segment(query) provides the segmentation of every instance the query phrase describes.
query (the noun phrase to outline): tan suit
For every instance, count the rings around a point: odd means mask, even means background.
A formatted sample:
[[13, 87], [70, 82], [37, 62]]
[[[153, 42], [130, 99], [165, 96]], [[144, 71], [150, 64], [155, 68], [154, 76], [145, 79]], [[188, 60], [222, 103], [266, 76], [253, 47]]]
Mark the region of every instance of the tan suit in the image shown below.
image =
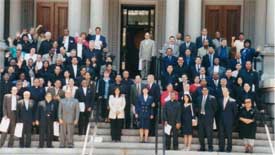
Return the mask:
[[[16, 122], [16, 111], [12, 111], [12, 96], [11, 94], [7, 94], [4, 96], [3, 105], [3, 116], [5, 116], [10, 119], [10, 123], [8, 131], [10, 134], [9, 143], [8, 141], [8, 146], [11, 147], [13, 146], [14, 138], [14, 133]], [[2, 147], [4, 145], [7, 135], [7, 133], [2, 133], [1, 138], [0, 146]], [[19, 100], [21, 98], [18, 96], [16, 96], [16, 105]], [[17, 105], [16, 106], [17, 108]]]
[[139, 56], [139, 59], [143, 60], [142, 61], [142, 63], [141, 74], [143, 78], [149, 74], [150, 70], [150, 66], [151, 60], [153, 56], [156, 56], [156, 50], [155, 41], [150, 39], [146, 40], [147, 39], [143, 40], [142, 40], [140, 44]]
[[50, 88], [46, 91], [50, 93], [51, 93], [52, 96], [59, 96], [60, 98], [64, 98], [65, 96], [65, 92], [61, 89], [57, 90], [59, 91], [57, 93], [56, 90], [53, 86], [53, 88]]

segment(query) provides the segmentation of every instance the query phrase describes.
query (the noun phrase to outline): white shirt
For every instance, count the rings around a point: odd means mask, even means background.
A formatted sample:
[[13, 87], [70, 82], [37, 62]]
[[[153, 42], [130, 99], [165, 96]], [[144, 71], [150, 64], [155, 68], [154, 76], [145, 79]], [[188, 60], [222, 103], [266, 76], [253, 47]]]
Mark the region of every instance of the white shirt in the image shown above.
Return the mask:
[[75, 77], [77, 76], [77, 65], [72, 65]]
[[28, 111], [29, 104], [29, 100], [24, 100], [26, 110], [27, 109]]
[[83, 87], [83, 90], [85, 97], [87, 93], [87, 87]]
[[237, 52], [241, 52], [239, 51], [244, 48], [244, 39], [243, 41], [237, 40], [234, 42], [234, 46], [236, 47]]
[[64, 42], [64, 46], [66, 50], [67, 51], [68, 51], [69, 41], [69, 36], [64, 36], [65, 38]]
[[96, 36], [95, 40], [98, 41], [100, 41], [100, 35], [96, 35]]
[[36, 65], [39, 71], [41, 69], [43, 65], [42, 61], [36, 61]]
[[219, 65], [214, 65], [214, 66], [213, 72], [216, 73], [214, 72], [219, 73]]
[[147, 101], [148, 95], [146, 96], [144, 96], [144, 101]]
[[11, 100], [11, 111], [16, 111], [17, 100], [15, 95], [12, 95]]
[[34, 63], [36, 61], [37, 55], [38, 54], [29, 55], [31, 54], [25, 54], [24, 60], [27, 61], [31, 58], [33, 61]]
[[81, 58], [82, 60], [82, 56], [83, 44], [77, 44], [77, 56]]
[[225, 109], [228, 99], [228, 97], [226, 97], [225, 99], [224, 97], [223, 105], [223, 109]]

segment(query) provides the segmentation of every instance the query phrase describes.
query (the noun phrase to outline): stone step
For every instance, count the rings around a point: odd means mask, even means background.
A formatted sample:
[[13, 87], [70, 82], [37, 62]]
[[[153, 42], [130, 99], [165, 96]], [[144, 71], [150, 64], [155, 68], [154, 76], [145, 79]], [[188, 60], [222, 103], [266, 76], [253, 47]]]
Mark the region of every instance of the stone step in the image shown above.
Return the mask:
[[[99, 122], [101, 123], [97, 123], [97, 127], [101, 129], [110, 129], [110, 123], [103, 123]], [[261, 126], [257, 126], [257, 133], [265, 133], [266, 131], [265, 132], [265, 127]], [[273, 128], [269, 126], [268, 128], [270, 133], [274, 133], [274, 129]], [[91, 124], [91, 128], [94, 128], [95, 123], [93, 121]], [[162, 127], [160, 123], [159, 125], [159, 129], [162, 129]]]
[[[129, 136], [139, 136], [139, 130], [137, 129], [123, 129], [122, 131], [122, 135]], [[99, 128], [101, 129], [98, 129], [96, 134], [99, 135], [110, 135], [110, 129], [103, 128]], [[256, 135], [256, 139], [265, 140], [267, 140], [267, 136], [266, 133], [258, 133], [257, 131]], [[239, 133], [237, 132], [233, 132], [233, 138], [239, 138]], [[194, 130], [193, 132], [193, 136], [196, 137], [198, 137], [198, 133], [197, 130]], [[163, 135], [163, 131], [162, 130], [158, 130], [159, 136], [162, 136]], [[218, 137], [218, 132], [214, 131], [213, 135], [214, 137]], [[270, 134], [271, 138], [274, 139], [275, 139], [275, 134]], [[91, 131], [91, 135], [93, 132], [93, 128]]]
[[[122, 136], [121, 139], [122, 143], [128, 144], [131, 145], [136, 145], [141, 146], [145, 145], [147, 147], [152, 146], [152, 148], [154, 148], [155, 142], [155, 138], [153, 137], [149, 137], [148, 141], [149, 142], [145, 144], [143, 143], [139, 143], [139, 137], [137, 136]], [[74, 136], [75, 147], [82, 147], [84, 142], [84, 136]], [[107, 144], [111, 143], [114, 145], [117, 145], [121, 143], [112, 143], [111, 141], [111, 136], [106, 135], [104, 136], [97, 136], [103, 138], [103, 142], [99, 144]], [[255, 146], [259, 146], [268, 147], [269, 145], [268, 141], [266, 140], [262, 140], [256, 139], [255, 142]], [[39, 139], [37, 135], [34, 135], [32, 138], [32, 147], [38, 147], [38, 143]], [[232, 143], [233, 143], [234, 146], [243, 146], [243, 141], [240, 139], [233, 139]], [[198, 138], [194, 137], [192, 141], [192, 144], [199, 144], [199, 142]], [[218, 138], [213, 138], [213, 144], [214, 144], [218, 145], [219, 141], [218, 142]], [[59, 146], [59, 142], [58, 141], [54, 141], [53, 143], [55, 147], [57, 147]], [[161, 137], [160, 136], [158, 140], [159, 144], [160, 146], [162, 143], [163, 138]], [[179, 143], [182, 144], [183, 144], [183, 138], [179, 138]], [[14, 146], [17, 147], [19, 146], [17, 141]], [[7, 141], [6, 144], [3, 146], [7, 146]], [[204, 141], [207, 143], [207, 140]]]
[[[80, 155], [83, 149], [79, 148], [68, 149], [52, 148], [49, 149], [47, 148], [40, 149], [36, 148], [23, 148], [25, 149], [17, 148], [4, 148], [0, 149], [0, 154], [3, 155], [44, 155], [48, 154], [59, 155]], [[99, 149], [95, 148], [93, 152], [93, 155], [140, 155], [144, 154], [149, 155], [155, 155], [155, 151], [153, 150], [128, 149]], [[176, 151], [166, 151], [166, 155], [180, 155], [184, 154], [193, 155], [228, 155], [228, 153], [212, 152], [203, 152], [191, 151], [187, 152], [183, 151], [181, 146], [180, 145], [180, 150]], [[264, 153], [265, 148], [256, 147], [255, 146], [253, 155], [271, 155], [271, 153], [266, 151]], [[233, 155], [248, 155], [243, 153], [243, 147], [233, 147], [233, 152], [229, 154]], [[195, 149], [194, 150], [198, 149], [199, 146], [193, 145], [191, 150]], [[158, 150], [158, 155], [162, 155], [162, 150]], [[86, 152], [87, 155], [89, 151], [89, 148]], [[218, 148], [214, 145], [214, 149]]]

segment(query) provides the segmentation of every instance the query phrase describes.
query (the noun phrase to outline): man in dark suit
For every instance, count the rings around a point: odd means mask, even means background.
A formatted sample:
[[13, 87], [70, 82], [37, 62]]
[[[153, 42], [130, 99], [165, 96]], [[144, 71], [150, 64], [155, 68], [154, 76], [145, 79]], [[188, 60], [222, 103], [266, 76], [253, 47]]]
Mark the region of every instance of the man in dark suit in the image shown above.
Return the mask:
[[195, 60], [195, 64], [192, 66], [191, 65], [190, 72], [191, 70], [192, 79], [194, 79], [194, 77], [199, 75], [200, 74], [200, 70], [202, 66], [201, 64], [202, 62], [201, 57], [197, 56]]
[[68, 52], [69, 52], [73, 49], [76, 49], [76, 45], [75, 40], [72, 36], [69, 36], [69, 31], [68, 29], [64, 29], [64, 33], [63, 36], [62, 36], [58, 38], [58, 42], [59, 48], [62, 46], [66, 48], [64, 49]]
[[149, 132], [150, 136], [155, 136], [155, 128], [157, 121], [156, 123], [156, 119], [157, 115], [159, 118], [158, 113], [158, 109], [160, 105], [159, 106], [160, 96], [160, 88], [158, 84], [156, 83], [155, 82], [154, 75], [150, 74], [147, 77], [147, 87], [149, 91], [149, 96], [152, 96], [154, 99], [154, 104], [153, 102], [152, 106], [154, 113], [153, 112], [154, 116], [154, 117], [151, 121], [150, 130]]
[[77, 59], [77, 57], [73, 57], [71, 62], [72, 64], [68, 66], [67, 70], [70, 72], [71, 78], [73, 78], [75, 80], [79, 75], [80, 77], [80, 68], [79, 63]]
[[169, 65], [176, 66], [177, 62], [177, 58], [176, 57], [172, 55], [172, 50], [171, 48], [167, 48], [166, 52], [166, 56], [162, 58], [162, 76], [166, 71], [166, 69]]
[[209, 46], [212, 46], [212, 40], [210, 36], [208, 36], [208, 32], [206, 28], [203, 28], [202, 32], [201, 30], [201, 36], [197, 37], [196, 40], [196, 45], [197, 49], [198, 49], [203, 46], [203, 44], [204, 40], [208, 40], [209, 42]]
[[257, 92], [259, 88], [259, 80], [258, 73], [255, 71], [253, 71], [252, 66], [252, 62], [250, 61], [246, 61], [245, 66], [245, 68], [241, 69], [240, 73], [239, 74], [240, 78], [241, 76], [243, 80], [243, 83], [248, 83], [252, 89], [253, 90]]
[[89, 34], [88, 35], [86, 39], [86, 40], [90, 41], [92, 40], [96, 42], [96, 49], [102, 50], [102, 49], [107, 47], [107, 45], [106, 38], [102, 35], [101, 34], [101, 29], [100, 27], [96, 27], [95, 29], [95, 33], [97, 34], [93, 35]]
[[[136, 75], [135, 77], [134, 84], [131, 85], [130, 92], [130, 99], [131, 107], [135, 107], [136, 104], [139, 96], [142, 94], [142, 88], [145, 87], [145, 83], [144, 85], [141, 81], [141, 77], [140, 75]], [[137, 128], [138, 127], [135, 120], [132, 120], [132, 122], [133, 128]], [[132, 114], [131, 118], [134, 119], [135, 119], [135, 116], [134, 118]], [[135, 110], [133, 110], [134, 115], [135, 114]]]
[[131, 108], [130, 95], [131, 87], [134, 83], [129, 77], [129, 73], [126, 69], [124, 72], [123, 70], [123, 79], [121, 83], [122, 83], [123, 86], [124, 84], [125, 92], [126, 105], [124, 110], [125, 112], [125, 128], [128, 129], [130, 128], [132, 122], [131, 121]]
[[[6, 73], [1, 77], [2, 79], [0, 81], [0, 103], [2, 103], [3, 99], [5, 94], [9, 93], [12, 87], [12, 83], [9, 78], [11, 77]], [[0, 104], [0, 117], [2, 117], [3, 113], [3, 109], [2, 111], [3, 106], [4, 105]]]
[[178, 150], [178, 133], [180, 128], [181, 122], [181, 104], [176, 100], [176, 96], [175, 92], [171, 92], [170, 97], [171, 95], [171, 100], [166, 103], [163, 110], [163, 115], [165, 126], [168, 125], [169, 125], [172, 127], [170, 135], [166, 134], [165, 133], [166, 139], [166, 149], [169, 150], [170, 150], [171, 140], [171, 133], [173, 133], [173, 148], [174, 150]]
[[215, 52], [213, 47], [209, 47], [208, 50], [208, 54], [204, 55], [202, 59], [202, 66], [204, 66], [207, 70], [209, 67], [213, 67], [214, 66], [214, 62], [215, 56], [216, 58]]
[[19, 97], [17, 94], [18, 91], [16, 87], [14, 85], [11, 90], [11, 94], [7, 94], [4, 96], [3, 105], [3, 118], [7, 118], [10, 119], [10, 124], [8, 130], [8, 132], [4, 133], [1, 134], [1, 139], [0, 146], [1, 148], [4, 144], [8, 133], [9, 131], [10, 135], [8, 143], [8, 147], [13, 147], [14, 139], [14, 133], [16, 122], [16, 113], [17, 103], [19, 99]]
[[100, 119], [104, 121], [104, 120], [107, 121], [107, 115], [108, 113], [107, 108], [109, 96], [112, 93], [111, 88], [112, 83], [113, 85], [113, 81], [110, 77], [110, 73], [108, 71], [104, 71], [103, 76], [103, 77], [99, 79], [97, 87], [98, 88], [97, 90], [99, 102], [97, 102], [97, 105], [96, 110], [97, 108], [96, 116], [98, 119], [99, 115], [99, 109], [100, 111], [101, 117]]
[[[193, 59], [196, 58], [191, 55], [191, 51], [192, 50], [188, 49], [185, 51], [184, 62], [185, 66], [190, 70], [191, 66], [193, 66], [195, 64], [195, 60]], [[188, 74], [191, 76], [191, 73]]]
[[198, 56], [197, 55], [197, 51], [196, 44], [192, 42], [191, 41], [191, 37], [190, 35], [186, 35], [185, 38], [184, 44], [183, 42], [180, 46], [180, 56], [185, 56], [185, 52], [188, 48], [191, 52], [191, 55], [194, 57]]
[[206, 135], [208, 143], [208, 151], [211, 152], [213, 151], [213, 124], [214, 116], [217, 110], [217, 105], [216, 98], [208, 93], [209, 92], [207, 87], [203, 87], [202, 90], [202, 96], [198, 97], [198, 99], [196, 107], [197, 110], [196, 111], [198, 114], [198, 127], [199, 137], [200, 147], [199, 151], [205, 151], [205, 144], [204, 140], [205, 136]]
[[234, 120], [235, 120], [237, 112], [237, 108], [235, 100], [229, 96], [229, 91], [226, 87], [226, 89], [223, 89], [223, 97], [220, 101], [219, 99], [219, 118], [220, 116], [219, 123], [219, 150], [220, 152], [224, 152], [225, 146], [225, 137], [227, 137], [227, 147], [226, 151], [229, 152], [233, 151], [232, 150], [232, 136]]
[[81, 85], [81, 87], [76, 90], [75, 98], [78, 99], [79, 103], [84, 104], [85, 106], [85, 108], [83, 112], [81, 108], [80, 111], [79, 122], [78, 127], [79, 131], [79, 135], [84, 135], [86, 131], [88, 124], [91, 113], [91, 112], [94, 108], [95, 94], [95, 90], [91, 90], [93, 89], [90, 87], [88, 87], [88, 84], [86, 80], [82, 80]]
[[[31, 98], [33, 102], [33, 110], [36, 112], [37, 111], [38, 103], [44, 99], [45, 93], [46, 93], [44, 88], [42, 87], [40, 87], [40, 80], [37, 78], [33, 80], [33, 86], [30, 87], [29, 90], [31, 94]], [[36, 126], [34, 126], [33, 129], [34, 133], [38, 133], [39, 132], [39, 128]], [[32, 114], [35, 116], [35, 113]]]
[[83, 60], [90, 59], [93, 57], [96, 57], [97, 62], [100, 64], [102, 64], [102, 54], [100, 50], [96, 49], [95, 48], [95, 42], [93, 41], [89, 41], [89, 48], [85, 49], [83, 55]]
[[18, 100], [17, 111], [17, 122], [22, 123], [23, 123], [23, 131], [22, 136], [20, 139], [20, 147], [23, 148], [25, 147], [28, 148], [31, 146], [31, 139], [32, 125], [35, 124], [35, 120], [34, 113], [35, 113], [34, 108], [33, 110], [34, 105], [33, 101], [30, 99], [31, 95], [29, 91], [25, 91], [23, 94], [23, 99], [19, 101]]
[[188, 77], [190, 77], [189, 72], [189, 68], [185, 65], [184, 58], [180, 56], [179, 58], [178, 56], [177, 65], [175, 67], [174, 72], [177, 77], [180, 77], [184, 74], [188, 75]]
[[38, 55], [39, 53], [42, 57], [44, 54], [48, 54], [50, 50], [51, 50], [53, 46], [53, 42], [51, 34], [51, 32], [46, 32], [45, 34], [46, 40], [42, 41], [40, 47], [38, 51]]
[[210, 66], [207, 71], [210, 76], [213, 76], [211, 75], [215, 72], [218, 72], [220, 77], [224, 77], [224, 76], [226, 69], [220, 65], [220, 61], [218, 57], [214, 58], [214, 64], [211, 68]]

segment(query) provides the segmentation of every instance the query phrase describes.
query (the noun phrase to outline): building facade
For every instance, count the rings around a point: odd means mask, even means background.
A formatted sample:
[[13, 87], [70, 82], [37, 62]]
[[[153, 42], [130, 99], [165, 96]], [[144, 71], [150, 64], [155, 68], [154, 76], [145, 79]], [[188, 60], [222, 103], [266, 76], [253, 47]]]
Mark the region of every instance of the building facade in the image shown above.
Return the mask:
[[64, 28], [69, 28], [70, 32], [72, 36], [83, 31], [88, 32], [89, 28], [94, 31], [95, 27], [100, 26], [104, 35], [107, 37], [109, 50], [115, 57], [115, 65], [118, 69], [124, 63], [131, 65], [132, 60], [136, 62], [138, 58], [138, 49], [139, 43], [143, 38], [145, 32], [150, 31], [157, 44], [159, 50], [169, 36], [174, 35], [179, 32], [191, 35], [193, 42], [199, 34], [202, 28], [206, 27], [212, 37], [216, 31], [220, 31], [225, 38], [227, 38], [229, 43], [231, 42], [231, 36], [236, 35], [240, 32], [244, 32], [246, 38], [251, 38], [254, 47], [260, 49], [264, 58], [262, 82], [263, 89], [268, 92], [267, 103], [274, 103], [275, 90], [274, 59], [274, 7], [274, 0], [0, 0], [0, 39], [6, 38], [25, 28], [29, 28], [40, 24], [44, 26], [53, 33], [55, 37], [62, 34]]

